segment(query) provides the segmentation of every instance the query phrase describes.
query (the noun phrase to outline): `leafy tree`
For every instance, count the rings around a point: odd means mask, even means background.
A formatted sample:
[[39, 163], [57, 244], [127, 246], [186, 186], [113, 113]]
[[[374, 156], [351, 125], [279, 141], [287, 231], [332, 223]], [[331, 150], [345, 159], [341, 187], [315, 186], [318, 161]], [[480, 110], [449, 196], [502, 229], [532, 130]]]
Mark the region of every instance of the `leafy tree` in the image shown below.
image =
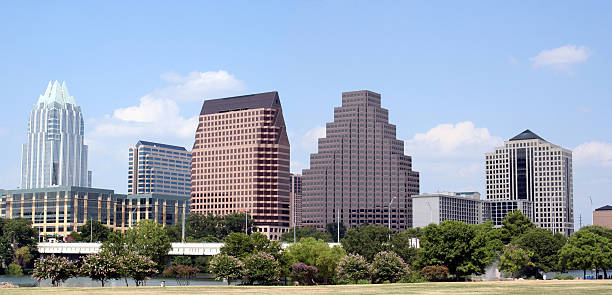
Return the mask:
[[30, 250], [30, 246], [23, 246], [16, 250], [14, 256], [14, 261], [23, 268], [24, 267], [32, 260], [33, 256]]
[[527, 231], [536, 227], [535, 224], [520, 211], [516, 210], [512, 212], [507, 214], [502, 220], [501, 236], [503, 244], [507, 244], [515, 238], [527, 232]]
[[[245, 229], [245, 219], [246, 217], [244, 213], [235, 213], [222, 216], [215, 216], [211, 214], [207, 215], [194, 213], [186, 217], [185, 226], [185, 237], [186, 241], [197, 242], [218, 242], [222, 240], [229, 234], [234, 232], [239, 233], [244, 233]], [[182, 223], [178, 223], [174, 225], [165, 227], [166, 232], [172, 242], [180, 242], [182, 233]], [[253, 221], [249, 215], [248, 226], [248, 232], [252, 233], [254, 228]]]
[[[295, 228], [296, 232], [295, 234], [297, 242], [306, 237], [311, 237], [322, 240], [326, 242], [332, 242], [334, 241], [332, 237], [329, 233], [320, 231], [315, 228], [317, 227], [311, 226], [304, 226]], [[291, 228], [288, 232], [281, 234], [281, 241], [286, 242], [294, 242], [294, 228]]]
[[21, 247], [27, 246], [31, 249], [38, 249], [36, 247], [39, 235], [37, 230], [31, 227], [32, 223], [30, 219], [19, 218], [11, 219], [0, 219], [0, 264], [8, 265], [8, 264], [12, 263], [15, 253]]
[[392, 283], [397, 282], [404, 278], [408, 276], [410, 272], [409, 266], [396, 253], [392, 252], [383, 251], [376, 254], [373, 260], [372, 265], [372, 274], [373, 280], [379, 282], [383, 282], [388, 281]]
[[[245, 220], [247, 217], [244, 213], [231, 213], [233, 214], [224, 215], [222, 218], [222, 225], [221, 238], [225, 237], [231, 233], [244, 233], [246, 224]], [[248, 217], [248, 231], [247, 234], [251, 234], [254, 230], [254, 222], [250, 215]]]
[[[338, 223], [336, 222], [332, 222], [327, 224], [326, 225], [326, 231], [330, 236], [333, 240], [332, 241], [334, 242], [340, 242], [338, 241], [337, 241], [338, 231]], [[343, 222], [340, 222], [340, 239], [344, 238], [346, 233], [346, 228]]]
[[23, 271], [21, 266], [17, 264], [13, 263], [10, 263], [8, 267], [8, 274], [11, 276], [21, 276], [23, 275]]
[[192, 266], [177, 264], [179, 265], [173, 265], [164, 270], [163, 275], [165, 277], [174, 277], [176, 280], [179, 286], [185, 285], [189, 285], [191, 279], [197, 275], [198, 269]]
[[293, 280], [298, 282], [302, 285], [311, 285], [315, 284], [315, 280], [318, 271], [316, 267], [307, 265], [303, 263], [294, 263], [291, 268], [291, 276]]
[[494, 228], [494, 224], [490, 221], [487, 221], [486, 223], [474, 225], [467, 225], [474, 231], [474, 235], [470, 242], [471, 253], [472, 253], [468, 264], [467, 270], [471, 269], [473, 272], [480, 273], [484, 272], [487, 266], [494, 262], [501, 253], [504, 245], [501, 239], [501, 231]]
[[241, 278], [244, 266], [244, 264], [238, 259], [232, 256], [226, 254], [220, 253], [222, 254], [215, 255], [210, 262], [210, 270], [212, 275], [215, 280], [226, 280], [229, 286], [233, 281]]
[[388, 236], [390, 232], [387, 227], [372, 225], [362, 225], [362, 226], [348, 230], [344, 239], [341, 240], [341, 244], [347, 253], [360, 254], [369, 261], [373, 259], [376, 253], [387, 250], [389, 246]]
[[157, 265], [158, 269], [163, 269], [166, 256], [171, 248], [171, 244], [170, 240], [163, 229], [162, 225], [152, 220], [142, 220], [133, 228], [127, 230], [124, 237], [127, 250], [151, 258]]
[[434, 282], [444, 281], [448, 280], [449, 272], [448, 268], [445, 266], [426, 266], [421, 269], [421, 275], [426, 279], [429, 281]]
[[287, 249], [287, 256], [290, 262], [290, 265], [297, 263], [303, 263], [310, 266], [314, 266], [318, 269], [317, 281], [326, 284], [334, 280], [337, 270], [338, 264], [346, 252], [341, 248], [336, 246], [330, 248], [328, 244], [321, 240], [317, 240], [313, 238], [303, 238], [297, 243], [291, 244]]
[[357, 284], [361, 280], [371, 280], [372, 266], [367, 262], [365, 258], [358, 254], [348, 254], [342, 258], [338, 265], [338, 277], [339, 281], [344, 281], [351, 282]]
[[610, 265], [610, 260], [612, 256], [611, 242], [605, 237], [595, 234], [589, 230], [580, 230], [571, 236], [568, 242], [561, 249], [559, 254], [560, 258], [560, 265], [564, 268], [568, 268], [583, 269], [583, 278], [586, 278], [586, 270], [593, 268], [601, 268]]
[[249, 236], [243, 233], [231, 233], [224, 239], [224, 246], [220, 249], [221, 253], [240, 258], [244, 258], [248, 255], [259, 251], [268, 253], [278, 258], [282, 249], [281, 244], [277, 241], [270, 241], [266, 236], [261, 233], [255, 233]]
[[258, 252], [251, 254], [244, 258], [244, 267], [243, 276], [245, 283], [250, 284], [271, 285], [279, 282], [280, 276], [280, 266], [278, 261], [270, 254], [263, 252]]
[[420, 235], [416, 232], [411, 229], [406, 231], [398, 232], [392, 236], [390, 245], [390, 249], [397, 254], [407, 263], [412, 266], [418, 265], [420, 261], [420, 253], [421, 249], [411, 246], [411, 239], [416, 238]]
[[124, 256], [129, 252], [124, 235], [117, 231], [112, 231], [109, 235], [106, 241], [103, 242], [101, 246], [101, 251], [108, 252], [116, 256]]
[[91, 254], [84, 257], [80, 272], [81, 274], [91, 278], [93, 280], [100, 281], [103, 288], [106, 281], [113, 279], [117, 279], [121, 278], [121, 272], [117, 257], [111, 253], [102, 251], [102, 252], [95, 254]]
[[80, 232], [73, 232], [69, 235], [74, 238], [76, 242], [105, 242], [109, 235], [112, 230], [97, 220], [90, 220], [92, 219], [86, 221], [84, 225], [80, 227]]
[[[612, 242], [612, 229], [600, 226], [592, 225], [590, 226], [585, 226], [580, 229], [582, 231], [587, 231], [608, 239], [608, 241]], [[607, 261], [609, 261], [607, 263], [604, 261], [596, 266], [596, 270], [600, 269], [599, 268], [603, 269], [604, 275], [604, 277], [607, 277], [607, 270], [611, 268], [612, 268], [612, 254]]]
[[532, 253], [531, 260], [534, 264], [526, 269], [526, 276], [539, 276], [540, 271], [546, 272], [558, 269], [559, 255], [559, 251], [567, 241], [567, 238], [563, 235], [559, 233], [554, 234], [548, 230], [540, 228], [534, 228], [529, 230], [520, 236], [513, 240], [512, 244], [517, 246]]
[[52, 285], [56, 287], [70, 278], [75, 277], [78, 273], [77, 268], [75, 263], [71, 261], [64, 257], [57, 257], [53, 255], [45, 258], [39, 258], [35, 263], [32, 276], [38, 281], [46, 279], [51, 279]]
[[531, 251], [523, 249], [517, 245], [513, 244], [509, 244], [504, 248], [504, 252], [501, 256], [500, 269], [503, 272], [511, 274], [513, 278], [518, 278], [522, 270], [529, 266], [533, 266], [533, 262], [531, 262], [531, 258], [533, 254]]

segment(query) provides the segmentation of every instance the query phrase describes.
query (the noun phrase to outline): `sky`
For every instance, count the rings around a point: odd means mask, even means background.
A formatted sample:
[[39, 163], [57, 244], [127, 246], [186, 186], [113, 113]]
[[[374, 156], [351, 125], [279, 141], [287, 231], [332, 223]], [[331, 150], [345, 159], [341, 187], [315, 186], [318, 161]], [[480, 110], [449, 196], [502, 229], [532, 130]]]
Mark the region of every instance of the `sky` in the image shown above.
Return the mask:
[[602, 1], [209, 1], [101, 1], [94, 4], [80, 1], [45, 2], [0, 3], [0, 164], [0, 188], [13, 189], [19, 186], [21, 146], [25, 141], [29, 112], [50, 80], [66, 81], [71, 94], [82, 108], [94, 187], [113, 189], [121, 193], [127, 192], [127, 150], [140, 139], [192, 147], [197, 118], [204, 99], [278, 90], [291, 143], [291, 170], [296, 173], [309, 166], [309, 154], [317, 151], [317, 138], [325, 136], [325, 123], [333, 121], [333, 108], [341, 105], [341, 92], [366, 89], [382, 94], [382, 106], [389, 110], [390, 123], [397, 125], [397, 137], [405, 142], [405, 153], [413, 157], [413, 168], [420, 172], [420, 192], [479, 190], [484, 196], [484, 154], [527, 128], [550, 142], [573, 150], [575, 227], [592, 223], [592, 209], [612, 203], [612, 43], [612, 2]]

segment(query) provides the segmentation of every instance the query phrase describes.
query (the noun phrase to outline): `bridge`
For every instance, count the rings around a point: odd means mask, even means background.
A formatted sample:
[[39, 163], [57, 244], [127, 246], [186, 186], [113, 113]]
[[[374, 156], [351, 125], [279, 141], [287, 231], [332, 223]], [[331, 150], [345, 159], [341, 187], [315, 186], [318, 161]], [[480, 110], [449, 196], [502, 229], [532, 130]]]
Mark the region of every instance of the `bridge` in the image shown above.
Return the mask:
[[[38, 252], [42, 254], [83, 255], [99, 253], [101, 247], [101, 243], [46, 243], [38, 243]], [[212, 256], [220, 253], [220, 250], [224, 243], [172, 243], [172, 248], [167, 255], [176, 256]], [[287, 248], [292, 243], [282, 243], [283, 249]], [[336, 245], [340, 246], [340, 243], [328, 243], [331, 248]]]

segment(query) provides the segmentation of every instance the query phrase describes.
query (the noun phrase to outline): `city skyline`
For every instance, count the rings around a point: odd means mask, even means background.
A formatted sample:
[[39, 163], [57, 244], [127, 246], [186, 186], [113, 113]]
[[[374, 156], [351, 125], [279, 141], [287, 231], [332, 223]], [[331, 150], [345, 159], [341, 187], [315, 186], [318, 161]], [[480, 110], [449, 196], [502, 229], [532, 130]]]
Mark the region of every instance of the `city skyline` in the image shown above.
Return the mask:
[[[120, 11], [106, 7], [88, 8], [78, 4], [55, 7], [8, 7], [2, 20], [0, 57], [5, 69], [0, 75], [0, 85], [4, 91], [0, 133], [5, 144], [0, 147], [4, 168], [0, 175], [0, 188], [12, 189], [19, 185], [20, 143], [25, 142], [25, 117], [43, 86], [50, 79], [67, 80], [85, 113], [86, 139], [90, 148], [89, 165], [94, 174], [94, 185], [126, 193], [127, 161], [126, 148], [139, 139], [191, 147], [196, 114], [203, 99], [278, 89], [283, 98], [285, 118], [292, 147], [292, 173], [307, 167], [308, 154], [315, 152], [316, 140], [323, 135], [323, 125], [331, 120], [334, 99], [344, 90], [369, 89], [384, 94], [391, 121], [399, 126], [397, 138], [405, 141], [406, 153], [414, 157], [414, 168], [421, 173], [421, 192], [476, 190], [485, 195], [484, 153], [526, 128], [574, 152], [574, 202], [576, 227], [581, 213], [584, 225], [590, 223], [592, 209], [608, 204], [612, 190], [612, 132], [609, 128], [612, 105], [608, 83], [612, 46], [605, 29], [612, 25], [603, 12], [611, 10], [608, 3], [577, 3], [552, 6], [541, 3], [481, 4], [469, 11], [469, 20], [456, 12], [466, 10], [463, 5], [451, 3], [442, 7], [424, 4], [346, 5], [339, 3], [266, 4], [236, 13], [236, 21], [228, 24], [215, 15], [199, 16], [204, 11], [229, 12], [232, 7], [200, 4], [195, 8], [179, 5], [166, 7], [129, 4]], [[40, 44], [71, 44], [75, 46], [44, 46]], [[135, 136], [144, 130], [152, 130], [149, 135]], [[591, 19], [589, 23], [566, 20]], [[357, 18], [366, 10], [369, 18]]]

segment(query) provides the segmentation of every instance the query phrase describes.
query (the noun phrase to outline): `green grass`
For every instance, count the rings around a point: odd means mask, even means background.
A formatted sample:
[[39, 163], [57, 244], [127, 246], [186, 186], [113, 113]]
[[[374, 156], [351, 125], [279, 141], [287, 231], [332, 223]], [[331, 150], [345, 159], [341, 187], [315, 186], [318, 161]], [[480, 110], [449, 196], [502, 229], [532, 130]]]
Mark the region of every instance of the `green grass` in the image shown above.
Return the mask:
[[216, 286], [157, 287], [69, 288], [34, 288], [0, 289], [0, 294], [13, 295], [33, 294], [56, 295], [100, 295], [104, 294], [141, 295], [180, 294], [255, 294], [259, 295], [270, 294], [288, 295], [313, 294], [450, 294], [454, 295], [471, 294], [534, 294], [538, 295], [555, 294], [612, 294], [612, 280], [602, 281], [585, 281], [575, 280], [573, 281], [516, 281], [494, 282], [458, 282], [436, 283], [400, 284], [370, 285], [347, 285], [296, 287], [283, 286], [265, 287], [234, 286], [230, 287]]

